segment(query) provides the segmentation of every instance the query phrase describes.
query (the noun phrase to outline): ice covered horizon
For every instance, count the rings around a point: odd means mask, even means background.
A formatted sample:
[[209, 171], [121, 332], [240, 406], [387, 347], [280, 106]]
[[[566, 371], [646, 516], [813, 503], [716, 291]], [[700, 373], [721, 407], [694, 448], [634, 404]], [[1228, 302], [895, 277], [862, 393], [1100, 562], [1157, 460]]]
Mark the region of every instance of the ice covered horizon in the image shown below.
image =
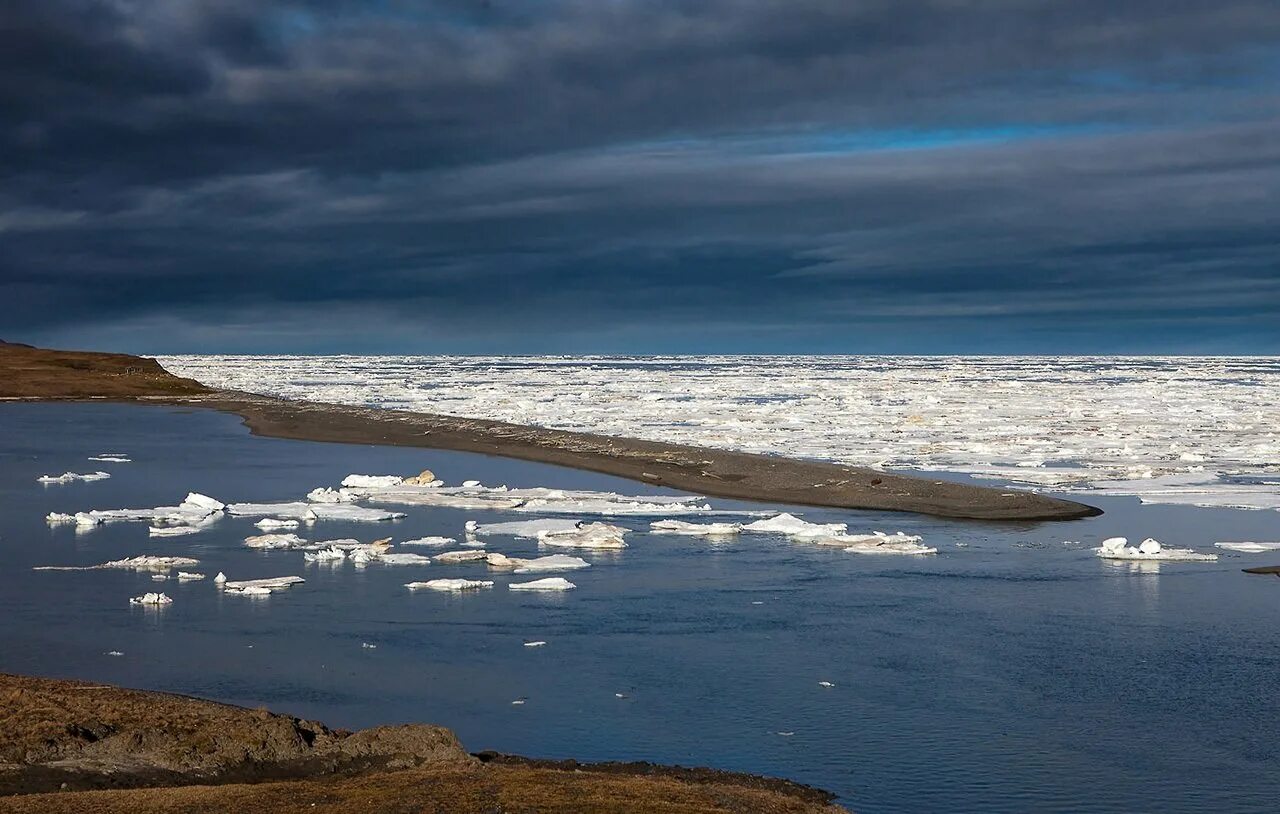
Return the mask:
[[863, 466], [955, 471], [1059, 490], [1102, 488], [1156, 502], [1280, 509], [1280, 357], [1230, 356], [388, 356], [185, 356], [158, 356], [165, 368], [211, 385], [298, 399], [440, 413], [556, 428], [830, 460]]

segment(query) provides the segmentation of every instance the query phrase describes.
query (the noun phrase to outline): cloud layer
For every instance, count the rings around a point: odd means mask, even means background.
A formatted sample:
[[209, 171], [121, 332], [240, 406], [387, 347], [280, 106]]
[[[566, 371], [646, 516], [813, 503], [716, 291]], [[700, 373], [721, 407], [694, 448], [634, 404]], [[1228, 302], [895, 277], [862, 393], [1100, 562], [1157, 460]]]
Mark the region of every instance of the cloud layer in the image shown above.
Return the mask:
[[688, 351], [1280, 351], [1280, 6], [1269, 2], [838, 0], [658, 2], [654, 0], [295, 2], [232, 0], [19, 0], [0, 4], [0, 335], [148, 350], [323, 350], [533, 352]]

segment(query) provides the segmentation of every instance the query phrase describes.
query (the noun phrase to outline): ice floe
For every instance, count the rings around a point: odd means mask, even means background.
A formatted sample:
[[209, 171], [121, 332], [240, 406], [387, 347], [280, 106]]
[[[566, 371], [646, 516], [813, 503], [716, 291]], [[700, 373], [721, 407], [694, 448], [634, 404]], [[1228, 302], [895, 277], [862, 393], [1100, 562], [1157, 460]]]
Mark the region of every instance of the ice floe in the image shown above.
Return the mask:
[[1148, 537], [1138, 547], [1128, 546], [1128, 539], [1121, 536], [1105, 539], [1100, 546], [1094, 550], [1097, 556], [1106, 559], [1144, 561], [1210, 562], [1218, 560], [1218, 555], [1211, 553], [1200, 553], [1191, 549], [1173, 548], [1165, 548], [1160, 542]]
[[207, 577], [202, 573], [179, 571], [177, 575], [178, 582], [196, 581], [203, 580]]
[[774, 517], [758, 520], [743, 526], [743, 531], [766, 533], [775, 533], [798, 537], [832, 537], [844, 533], [847, 529], [847, 523], [815, 524], [800, 519], [789, 513], [780, 513]]
[[575, 584], [561, 577], [550, 577], [532, 581], [508, 584], [508, 589], [514, 591], [564, 591], [576, 588]]
[[[872, 533], [874, 534], [840, 536], [829, 538], [830, 543], [844, 546], [844, 553], [871, 554], [934, 555], [938, 553], [937, 548], [923, 545], [921, 537], [899, 533], [894, 534]], [[825, 539], [818, 542], [827, 542]]]
[[372, 475], [350, 474], [340, 482], [343, 487], [362, 488], [381, 488], [397, 486], [405, 482], [403, 477], [392, 475]]
[[558, 518], [544, 518], [540, 519], [482, 524], [477, 524], [473, 521], [468, 521], [468, 530], [480, 535], [508, 535], [536, 539], [541, 533], [572, 532], [578, 529], [580, 521], [572, 519]]
[[431, 559], [437, 562], [454, 564], [458, 563], [487, 560], [488, 554], [484, 550], [459, 550], [444, 552], [434, 555]]
[[581, 558], [565, 555], [551, 555], [522, 561], [516, 566], [514, 573], [519, 574], [542, 572], [550, 572], [588, 568], [591, 564]]
[[313, 502], [326, 503], [336, 503], [351, 502], [357, 499], [355, 495], [345, 491], [324, 487], [319, 487], [307, 493], [307, 499]]
[[617, 526], [599, 522], [588, 523], [578, 522], [573, 530], [548, 530], [540, 531], [537, 536], [539, 544], [553, 547], [599, 549], [617, 549], [626, 548], [628, 544], [623, 540], [627, 529]]
[[459, 579], [435, 579], [433, 580], [406, 583], [405, 587], [412, 591], [422, 589], [452, 592], [457, 592], [490, 588], [494, 585], [494, 581]]
[[292, 519], [265, 518], [253, 524], [258, 528], [267, 531], [290, 529], [295, 529], [299, 527], [300, 523], [298, 520]]
[[412, 553], [388, 552], [377, 556], [376, 561], [382, 564], [402, 566], [407, 565], [428, 565], [431, 561], [430, 557]]
[[691, 523], [683, 521], [669, 519], [652, 522], [649, 527], [654, 531], [669, 534], [693, 536], [726, 536], [739, 534], [743, 530], [743, 525], [739, 523]]
[[128, 509], [94, 510], [72, 514], [51, 513], [45, 517], [50, 525], [73, 523], [80, 528], [89, 528], [109, 522], [126, 521], [145, 521], [158, 525], [185, 525], [198, 526], [215, 520], [224, 507], [219, 501], [197, 493], [189, 493], [179, 506], [165, 506], [148, 509]]
[[110, 561], [96, 565], [88, 566], [36, 566], [32, 570], [43, 571], [69, 571], [115, 569], [158, 571], [166, 571], [178, 568], [199, 565], [199, 560], [194, 558], [177, 556], [138, 555], [138, 556]]
[[305, 578], [298, 576], [286, 576], [280, 577], [233, 581], [225, 580], [219, 584], [226, 593], [238, 593], [254, 595], [261, 595], [287, 589], [293, 585], [305, 582]]
[[284, 519], [291, 519], [309, 522], [329, 520], [334, 521], [377, 522], [403, 518], [405, 513], [357, 506], [346, 503], [312, 503], [298, 502], [264, 503], [230, 503], [226, 508], [227, 513], [234, 516], [267, 516]]
[[1221, 549], [1244, 553], [1260, 553], [1280, 550], [1280, 542], [1261, 542], [1243, 541], [1241, 542], [1218, 542], [1214, 545]]
[[244, 545], [251, 548], [266, 549], [289, 549], [307, 545], [306, 540], [293, 533], [270, 533], [261, 535], [252, 536], [244, 538]]
[[429, 546], [436, 547], [449, 545], [457, 542], [455, 538], [440, 536], [429, 536], [401, 541], [398, 545], [405, 546]]
[[131, 458], [123, 454], [103, 453], [103, 454], [88, 457], [87, 460], [99, 462], [124, 463], [131, 462]]
[[66, 472], [57, 476], [47, 475], [43, 475], [37, 478], [37, 482], [48, 485], [63, 485], [75, 482], [93, 482], [107, 479], [111, 477], [109, 473], [100, 471], [90, 473], [82, 473]]
[[316, 563], [321, 562], [341, 562], [346, 560], [347, 554], [345, 550], [335, 547], [327, 547], [313, 552], [309, 551], [303, 553], [304, 561]]
[[134, 597], [129, 600], [131, 605], [137, 605], [160, 606], [172, 604], [173, 600], [163, 592], [157, 593], [149, 592], [137, 597]]

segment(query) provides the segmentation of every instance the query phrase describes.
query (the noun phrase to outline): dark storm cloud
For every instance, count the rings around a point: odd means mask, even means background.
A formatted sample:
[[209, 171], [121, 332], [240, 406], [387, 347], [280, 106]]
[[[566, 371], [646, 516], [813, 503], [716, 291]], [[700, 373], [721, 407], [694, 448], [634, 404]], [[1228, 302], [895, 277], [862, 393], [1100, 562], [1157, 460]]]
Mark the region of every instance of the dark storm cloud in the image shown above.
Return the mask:
[[945, 350], [956, 343], [974, 348], [1189, 349], [1234, 341], [1237, 350], [1280, 350], [1280, 240], [1273, 213], [1280, 208], [1280, 8], [1269, 2], [857, 2], [714, 0], [703, 2], [266, 2], [0, 1], [0, 334], [117, 340], [138, 348], [347, 347], [343, 319], [379, 324], [384, 348], [544, 350], [695, 349]]

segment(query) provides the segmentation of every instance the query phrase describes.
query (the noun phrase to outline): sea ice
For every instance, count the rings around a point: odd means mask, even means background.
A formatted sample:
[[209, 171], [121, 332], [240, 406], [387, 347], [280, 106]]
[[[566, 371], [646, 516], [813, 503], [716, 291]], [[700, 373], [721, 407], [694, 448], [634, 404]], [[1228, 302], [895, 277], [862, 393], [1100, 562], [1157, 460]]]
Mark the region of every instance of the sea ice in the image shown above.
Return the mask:
[[488, 588], [494, 585], [494, 581], [458, 579], [436, 579], [427, 581], [406, 583], [406, 587], [412, 590], [424, 589], [456, 592]]
[[267, 531], [289, 529], [294, 529], [298, 528], [300, 524], [298, 520], [290, 519], [285, 520], [274, 518], [265, 518], [253, 524], [258, 528]]
[[572, 532], [578, 529], [580, 521], [571, 519], [553, 518], [538, 519], [475, 525], [475, 521], [468, 521], [468, 530], [481, 535], [509, 535], [528, 538], [537, 538], [541, 533], [566, 532]]
[[197, 581], [205, 579], [206, 574], [182, 571], [178, 571], [177, 578], [180, 582], [193, 581]]
[[487, 552], [480, 550], [457, 550], [439, 553], [431, 558], [437, 562], [450, 564], [474, 561], [486, 560], [488, 556]]
[[194, 558], [175, 556], [165, 556], [139, 555], [134, 557], [110, 561], [98, 565], [88, 566], [37, 566], [32, 570], [45, 571], [68, 571], [110, 569], [122, 569], [160, 571], [167, 571], [174, 568], [187, 567], [198, 565], [200, 561]]
[[167, 537], [184, 536], [196, 533], [201, 530], [201, 526], [179, 525], [171, 526], [152, 526], [148, 528], [148, 535], [151, 537]]
[[876, 534], [829, 538], [831, 542], [840, 545], [851, 543], [842, 550], [847, 553], [872, 554], [935, 555], [938, 548], [921, 545], [921, 537], [898, 533], [893, 535]]
[[561, 577], [550, 577], [521, 583], [512, 583], [508, 585], [509, 590], [518, 591], [562, 591], [574, 589], [576, 585]]
[[347, 554], [343, 549], [335, 547], [328, 547], [312, 552], [304, 552], [304, 561], [309, 562], [340, 562], [346, 560]]
[[1104, 540], [1099, 548], [1094, 549], [1097, 556], [1106, 559], [1146, 561], [1210, 562], [1219, 559], [1217, 554], [1202, 554], [1191, 549], [1165, 548], [1156, 540], [1147, 537], [1138, 547], [1127, 546], [1128, 539], [1120, 536]]
[[654, 531], [669, 534], [693, 536], [726, 536], [739, 534], [743, 528], [742, 524], [736, 523], [692, 523], [676, 520], [661, 520], [650, 523], [650, 528]]
[[498, 552], [488, 552], [486, 555], [487, 564], [491, 567], [500, 568], [518, 568], [529, 562], [529, 559], [510, 557]]
[[619, 549], [628, 547], [624, 537], [626, 530], [618, 526], [597, 522], [593, 523], [580, 523], [572, 530], [540, 531], [537, 538], [540, 544], [555, 547], [601, 549]]
[[120, 454], [105, 453], [100, 455], [87, 457], [87, 460], [101, 462], [124, 463], [131, 462], [131, 459], [125, 455]]
[[518, 574], [582, 569], [590, 567], [590, 563], [577, 557], [556, 554], [523, 561], [517, 566], [514, 573]]
[[221, 583], [224, 590], [233, 593], [255, 594], [259, 595], [285, 589], [295, 584], [304, 583], [305, 579], [299, 576], [286, 576], [282, 577], [235, 581], [225, 581]]
[[451, 537], [435, 536], [429, 536], [402, 541], [398, 544], [402, 546], [413, 546], [417, 545], [426, 546], [443, 546], [456, 543], [456, 539]]
[[97, 472], [81, 474], [72, 472], [66, 472], [59, 476], [43, 475], [37, 478], [37, 482], [48, 485], [63, 485], [78, 481], [83, 482], [93, 482], [107, 479], [111, 477], [109, 473], [98, 471]]
[[847, 524], [842, 523], [822, 524], [815, 524], [800, 519], [788, 513], [781, 513], [771, 518], [758, 520], [743, 526], [743, 530], [751, 532], [778, 533], [798, 537], [837, 537], [847, 531]]
[[344, 490], [337, 490], [330, 488], [322, 487], [314, 489], [307, 494], [308, 501], [322, 503], [341, 503], [354, 501], [357, 498], [352, 494]]
[[288, 549], [306, 545], [308, 541], [292, 533], [271, 533], [261, 535], [246, 537], [243, 544], [251, 548], [268, 549]]
[[548, 514], [568, 514], [609, 516], [626, 515], [705, 514], [714, 511], [709, 504], [691, 504], [660, 502], [643, 502], [615, 496], [598, 499], [578, 500], [563, 500], [531, 499], [516, 507], [515, 511]]
[[1247, 541], [1245, 542], [1216, 542], [1215, 546], [1222, 549], [1245, 553], [1259, 553], [1280, 550], [1280, 542], [1257, 542]]
[[130, 598], [130, 604], [135, 605], [144, 605], [159, 606], [172, 604], [173, 600], [164, 593], [153, 593], [149, 592], [137, 597]]
[[318, 520], [348, 521], [353, 522], [378, 522], [404, 518], [406, 514], [402, 512], [395, 512], [346, 504], [316, 504], [311, 507], [311, 517]]
[[403, 553], [389, 552], [381, 554], [377, 558], [377, 562], [387, 565], [428, 565], [431, 561], [430, 557], [412, 553]]
[[381, 488], [397, 486], [404, 482], [403, 477], [392, 475], [370, 475], [350, 474], [340, 482], [343, 487], [360, 488]]

